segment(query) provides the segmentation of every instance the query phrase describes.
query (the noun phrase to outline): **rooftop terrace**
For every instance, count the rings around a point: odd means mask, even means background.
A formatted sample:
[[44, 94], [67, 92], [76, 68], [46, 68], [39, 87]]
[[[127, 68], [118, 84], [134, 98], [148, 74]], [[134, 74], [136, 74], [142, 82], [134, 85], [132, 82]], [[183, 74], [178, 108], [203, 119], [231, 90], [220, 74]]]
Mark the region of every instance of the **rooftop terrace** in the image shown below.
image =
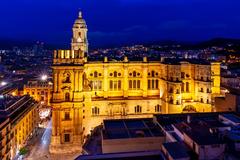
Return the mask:
[[104, 125], [103, 138], [106, 139], [118, 139], [129, 138], [148, 137], [157, 137], [164, 136], [164, 135], [161, 129], [157, 125], [153, 123], [152, 119], [133, 119], [129, 120], [128, 119], [124, 120], [106, 120], [104, 121]]

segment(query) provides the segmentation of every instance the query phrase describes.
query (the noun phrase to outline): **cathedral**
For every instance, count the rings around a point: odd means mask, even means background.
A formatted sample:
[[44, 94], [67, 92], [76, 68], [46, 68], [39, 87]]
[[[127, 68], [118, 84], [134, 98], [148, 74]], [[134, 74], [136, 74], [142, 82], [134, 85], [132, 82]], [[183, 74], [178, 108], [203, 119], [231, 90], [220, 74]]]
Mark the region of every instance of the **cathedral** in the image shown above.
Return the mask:
[[73, 35], [71, 43], [71, 50], [58, 50], [54, 52], [53, 67], [53, 95], [51, 104], [52, 106], [52, 134], [50, 148], [50, 153], [67, 153], [80, 152], [83, 144], [87, 136], [94, 128], [102, 123], [104, 119], [135, 118], [144, 118], [151, 117], [155, 114], [181, 113], [188, 112], [212, 112], [216, 111], [214, 104], [214, 98], [220, 94], [220, 63], [214, 62], [207, 62], [202, 60], [186, 59], [166, 59], [162, 58], [157, 61], [149, 61], [147, 57], [143, 57], [141, 61], [131, 61], [126, 57], [119, 61], [111, 61], [106, 57], [101, 61], [88, 61], [88, 52], [87, 25], [80, 12], [73, 26]]

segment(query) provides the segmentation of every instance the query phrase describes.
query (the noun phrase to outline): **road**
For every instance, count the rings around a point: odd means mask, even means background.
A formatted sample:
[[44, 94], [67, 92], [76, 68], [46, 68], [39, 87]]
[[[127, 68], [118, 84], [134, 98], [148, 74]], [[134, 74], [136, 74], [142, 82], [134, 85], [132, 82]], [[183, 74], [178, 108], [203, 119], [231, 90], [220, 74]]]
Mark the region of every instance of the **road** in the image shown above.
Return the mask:
[[52, 121], [49, 121], [47, 125], [46, 124], [46, 128], [42, 135], [42, 136], [39, 137], [39, 138], [34, 145], [30, 150], [30, 153], [28, 157], [24, 159], [29, 160], [37, 160], [35, 159], [41, 160], [50, 159], [49, 148], [50, 143], [51, 139], [51, 133]]
[[30, 154], [23, 160], [72, 160], [76, 158], [79, 154], [73, 154], [69, 155], [59, 154], [58, 155], [54, 154], [54, 155], [49, 153], [49, 147], [51, 139], [52, 123], [52, 121], [50, 121], [44, 125], [46, 127], [44, 127], [45, 129], [40, 130], [39, 134], [36, 138], [36, 141], [33, 140], [33, 144], [31, 148], [30, 149]]

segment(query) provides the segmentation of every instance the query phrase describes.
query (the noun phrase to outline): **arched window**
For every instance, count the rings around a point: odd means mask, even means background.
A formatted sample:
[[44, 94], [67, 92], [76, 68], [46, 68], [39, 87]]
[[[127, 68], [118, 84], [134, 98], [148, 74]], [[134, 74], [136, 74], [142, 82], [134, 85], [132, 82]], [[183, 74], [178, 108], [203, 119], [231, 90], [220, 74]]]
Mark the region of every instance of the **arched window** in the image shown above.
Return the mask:
[[207, 93], [210, 93], [210, 89], [208, 87], [207, 89]]
[[189, 92], [189, 82], [186, 82], [186, 92]]
[[96, 71], [95, 70], [94, 75], [95, 78], [98, 77], [98, 72]]
[[133, 72], [133, 77], [136, 77], [136, 71]]
[[117, 73], [118, 72], [114, 71], [114, 77], [117, 77]]
[[184, 85], [186, 84], [182, 83], [181, 87], [181, 91], [184, 92]]
[[70, 74], [67, 74], [66, 77], [66, 81], [65, 82], [69, 83], [70, 81]]
[[92, 110], [92, 115], [99, 115], [100, 111], [101, 110], [97, 107], [93, 107]]
[[182, 111], [185, 112], [196, 112], [196, 108], [194, 106], [190, 105], [186, 106], [185, 106]]
[[161, 106], [159, 104], [155, 106], [155, 112], [161, 112]]
[[135, 107], [135, 113], [142, 113], [142, 107], [138, 105], [136, 106]]
[[151, 73], [152, 78], [153, 77], [155, 76], [155, 72], [153, 70]]
[[210, 104], [209, 103], [209, 99], [207, 99], [206, 103]]
[[70, 101], [70, 93], [66, 92], [68, 93], [65, 93], [65, 101]]

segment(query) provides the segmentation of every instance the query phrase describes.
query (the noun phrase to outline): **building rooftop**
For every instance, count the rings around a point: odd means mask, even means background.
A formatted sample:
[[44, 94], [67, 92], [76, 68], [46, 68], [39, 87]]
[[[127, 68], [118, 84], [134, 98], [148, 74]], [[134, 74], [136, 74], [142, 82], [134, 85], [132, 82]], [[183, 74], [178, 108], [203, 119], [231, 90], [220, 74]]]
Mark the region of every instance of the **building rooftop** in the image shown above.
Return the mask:
[[226, 114], [222, 114], [220, 115], [234, 122], [235, 123], [240, 123], [240, 117], [237, 116], [233, 114], [229, 113], [224, 113]]
[[175, 124], [174, 125], [180, 132], [184, 133], [194, 141], [198, 144], [201, 145], [205, 145], [220, 144], [224, 144], [224, 143], [223, 139], [220, 138], [218, 133], [216, 133], [212, 132], [210, 128], [207, 125], [199, 123], [188, 123], [181, 122], [183, 123]]
[[29, 96], [21, 96], [23, 97], [17, 96], [5, 95], [0, 98], [0, 117], [3, 118], [10, 117], [8, 118], [14, 119], [16, 118], [27, 110], [35, 104], [37, 103]]
[[185, 144], [181, 142], [172, 142], [170, 143], [163, 143], [163, 147], [167, 150], [168, 154], [174, 159], [188, 158], [189, 156], [188, 151], [189, 153], [189, 150]]
[[127, 119], [125, 120], [105, 120], [104, 123], [103, 138], [106, 139], [116, 139], [129, 138], [148, 137], [154, 137], [165, 136], [160, 128], [160, 127], [155, 124], [154, 124], [152, 119]]
[[163, 62], [161, 62], [165, 64], [180, 65], [182, 61], [183, 62], [187, 62], [191, 64], [207, 65], [210, 65], [210, 62], [206, 60], [202, 59], [190, 59], [174, 58], [165, 58]]
[[191, 113], [173, 114], [167, 114], [155, 115], [156, 119], [160, 125], [164, 127], [166, 131], [167, 130], [173, 130], [173, 126], [171, 125], [189, 121], [188, 120], [189, 117], [191, 122], [200, 122], [204, 123], [210, 128], [221, 127], [225, 127], [226, 125], [220, 122], [218, 116], [223, 113], [219, 113], [215, 112], [216, 113]]
[[149, 151], [147, 152], [138, 152], [120, 153], [105, 154], [97, 155], [83, 155], [76, 158], [75, 160], [164, 160], [162, 153], [159, 151]]

